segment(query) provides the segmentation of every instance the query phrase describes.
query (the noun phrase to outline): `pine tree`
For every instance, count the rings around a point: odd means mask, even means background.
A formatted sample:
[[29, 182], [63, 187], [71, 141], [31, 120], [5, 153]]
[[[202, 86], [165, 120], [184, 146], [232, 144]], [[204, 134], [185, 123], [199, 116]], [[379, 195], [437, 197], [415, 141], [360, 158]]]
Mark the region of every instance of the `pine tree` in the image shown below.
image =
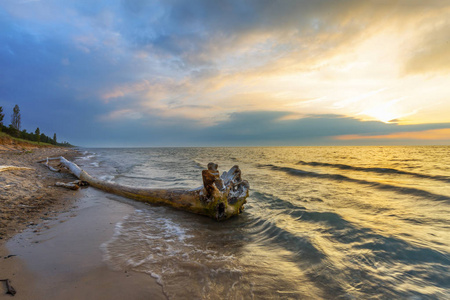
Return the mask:
[[36, 140], [39, 144], [40, 142], [40, 131], [39, 127], [38, 127], [35, 132], [36, 138]]
[[3, 123], [4, 114], [3, 113], [3, 107], [0, 106], [0, 132], [2, 131]]
[[53, 142], [56, 146], [57, 143], [57, 140], [56, 133], [55, 132], [53, 138]]
[[20, 109], [18, 105], [15, 105], [14, 110], [13, 108], [13, 113], [11, 117], [11, 124], [14, 129], [15, 129], [16, 133], [16, 135], [19, 135], [20, 131], [21, 124], [21, 120]]

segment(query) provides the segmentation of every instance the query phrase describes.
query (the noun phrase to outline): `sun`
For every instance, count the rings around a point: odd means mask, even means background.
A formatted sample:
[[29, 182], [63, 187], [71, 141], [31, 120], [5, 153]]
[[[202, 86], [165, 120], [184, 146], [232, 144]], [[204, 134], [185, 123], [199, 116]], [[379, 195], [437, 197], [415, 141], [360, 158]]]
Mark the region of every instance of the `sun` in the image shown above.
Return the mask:
[[368, 117], [372, 120], [374, 119], [386, 123], [397, 123], [399, 119], [406, 116], [412, 114], [403, 112], [401, 108], [398, 104], [403, 98], [398, 99], [394, 99], [384, 103], [379, 103], [375, 104], [359, 113], [361, 115]]
[[395, 112], [391, 111], [387, 111], [380, 108], [375, 108], [377, 109], [371, 109], [360, 113], [360, 114], [368, 117], [373, 120], [373, 119], [378, 120], [385, 123], [390, 123], [395, 120], [396, 120], [401, 116]]

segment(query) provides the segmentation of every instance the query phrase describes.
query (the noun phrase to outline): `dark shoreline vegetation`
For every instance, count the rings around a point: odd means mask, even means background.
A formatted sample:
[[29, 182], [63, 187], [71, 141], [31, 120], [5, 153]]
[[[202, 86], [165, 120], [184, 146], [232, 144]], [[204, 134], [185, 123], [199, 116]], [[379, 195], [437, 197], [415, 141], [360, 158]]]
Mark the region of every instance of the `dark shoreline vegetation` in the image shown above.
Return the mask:
[[14, 132], [11, 135], [11, 131], [8, 127], [1, 125], [0, 136], [0, 141], [6, 138], [7, 139], [15, 140], [21, 142], [26, 142], [34, 145], [43, 146], [47, 146], [70, 147], [75, 147], [69, 143], [65, 141], [61, 143], [57, 142], [53, 139], [49, 137], [44, 134], [40, 134], [38, 139], [36, 134], [30, 133], [25, 130], [21, 131], [18, 135]]
[[58, 144], [56, 134], [55, 132], [52, 138], [42, 133], [41, 134], [39, 127], [37, 127], [34, 133], [29, 132], [25, 129], [21, 131], [21, 117], [19, 105], [15, 105], [13, 112], [11, 116], [11, 123], [8, 127], [3, 125], [3, 120], [5, 115], [3, 112], [3, 107], [0, 106], [0, 142], [4, 142], [6, 140], [14, 140], [22, 143], [25, 142], [25, 143], [29, 142], [32, 144], [40, 146], [51, 146], [49, 145], [64, 147], [72, 147], [74, 146], [65, 141]]

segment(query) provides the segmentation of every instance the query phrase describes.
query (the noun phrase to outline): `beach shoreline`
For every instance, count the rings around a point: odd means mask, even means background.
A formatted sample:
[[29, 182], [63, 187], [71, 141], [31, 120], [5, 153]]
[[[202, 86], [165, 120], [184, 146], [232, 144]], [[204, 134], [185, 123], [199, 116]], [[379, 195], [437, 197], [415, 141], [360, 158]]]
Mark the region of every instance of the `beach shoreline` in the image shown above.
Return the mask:
[[73, 175], [67, 172], [52, 172], [43, 164], [36, 162], [47, 157], [64, 156], [71, 159], [79, 155], [76, 150], [69, 148], [48, 147], [46, 148], [31, 148], [19, 150], [0, 150], [0, 166], [9, 166], [18, 167], [24, 169], [16, 169], [4, 170], [0, 172], [0, 245], [9, 238], [25, 229], [31, 225], [41, 223], [43, 219], [49, 218], [70, 207], [72, 200], [77, 192], [54, 186], [56, 182], [69, 182], [76, 179]]
[[[36, 162], [47, 157], [62, 155], [71, 160], [80, 155], [75, 149], [51, 148], [30, 149], [23, 151], [0, 151], [0, 166], [5, 165], [32, 169], [7, 170], [0, 172], [0, 234], [0, 279], [9, 279], [17, 293], [14, 298], [21, 299], [165, 299], [161, 286], [149, 275], [125, 270], [112, 270], [102, 260], [101, 245], [113, 236], [115, 224], [134, 210], [134, 206], [95, 189], [87, 188], [74, 191], [55, 186], [56, 181], [69, 182], [76, 179], [72, 174], [65, 172], [52, 172], [43, 164]], [[0, 281], [0, 299], [9, 298], [5, 283]]]

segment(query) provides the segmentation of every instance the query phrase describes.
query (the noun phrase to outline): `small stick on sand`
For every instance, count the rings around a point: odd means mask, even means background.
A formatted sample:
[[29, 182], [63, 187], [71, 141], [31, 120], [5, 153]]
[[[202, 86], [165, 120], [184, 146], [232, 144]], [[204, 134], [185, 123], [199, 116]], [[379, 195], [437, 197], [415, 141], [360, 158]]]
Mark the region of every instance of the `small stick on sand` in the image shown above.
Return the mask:
[[49, 159], [48, 157], [45, 164], [49, 169], [50, 170], [54, 172], [59, 172], [62, 170], [54, 168], [53, 167], [49, 165]]
[[78, 180], [75, 181], [67, 183], [60, 182], [56, 182], [55, 185], [56, 186], [67, 188], [73, 190], [77, 190], [81, 187], [86, 186], [88, 186], [88, 183], [84, 181]]
[[16, 294], [16, 290], [11, 286], [10, 281], [9, 279], [0, 279], [0, 281], [4, 281], [6, 284], [7, 291], [6, 294], [9, 294], [13, 296]]
[[24, 167], [20, 167], [14, 166], [2, 165], [4, 166], [0, 166], [0, 172], [4, 171], [13, 170], [33, 170], [35, 169]]

